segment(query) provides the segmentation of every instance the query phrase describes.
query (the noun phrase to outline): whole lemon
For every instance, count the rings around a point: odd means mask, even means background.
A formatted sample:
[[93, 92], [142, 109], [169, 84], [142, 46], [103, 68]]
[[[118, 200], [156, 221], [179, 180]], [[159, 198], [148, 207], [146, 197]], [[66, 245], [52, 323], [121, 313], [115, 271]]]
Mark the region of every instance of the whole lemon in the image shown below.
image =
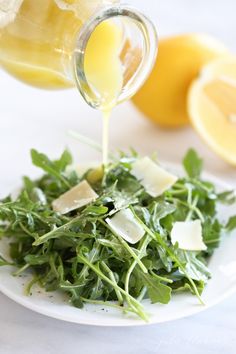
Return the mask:
[[187, 108], [187, 95], [191, 82], [198, 76], [202, 66], [218, 57], [228, 55], [228, 51], [222, 43], [207, 35], [197, 34], [187, 34], [161, 39], [159, 42], [159, 49], [157, 59], [149, 78], [133, 98], [135, 105], [151, 120], [160, 125], [167, 127], [176, 127], [189, 123], [189, 118]]

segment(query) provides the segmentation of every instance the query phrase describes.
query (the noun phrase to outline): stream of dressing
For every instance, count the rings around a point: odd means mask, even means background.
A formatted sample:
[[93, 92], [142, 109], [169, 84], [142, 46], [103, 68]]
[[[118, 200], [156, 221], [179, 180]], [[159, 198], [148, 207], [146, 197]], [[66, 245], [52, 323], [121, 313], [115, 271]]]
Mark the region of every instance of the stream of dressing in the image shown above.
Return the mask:
[[112, 110], [116, 105], [123, 86], [123, 72], [120, 57], [120, 51], [122, 43], [122, 31], [118, 26], [110, 21], [105, 21], [100, 23], [93, 32], [89, 40], [86, 48], [84, 65], [86, 77], [89, 82], [99, 94], [102, 99], [102, 104], [100, 107], [103, 117], [103, 141], [102, 145], [103, 149], [103, 164], [106, 165], [108, 161], [109, 131], [109, 123]]

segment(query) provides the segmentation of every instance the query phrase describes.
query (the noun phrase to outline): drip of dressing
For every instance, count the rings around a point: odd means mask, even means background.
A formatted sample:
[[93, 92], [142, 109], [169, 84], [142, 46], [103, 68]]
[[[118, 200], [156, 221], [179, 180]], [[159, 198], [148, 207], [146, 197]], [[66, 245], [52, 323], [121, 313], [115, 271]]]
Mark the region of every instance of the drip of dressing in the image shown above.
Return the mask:
[[104, 110], [102, 111], [103, 119], [103, 124], [102, 143], [102, 148], [103, 160], [103, 164], [105, 167], [108, 161], [108, 157], [109, 141], [109, 128], [110, 122], [111, 110], [106, 111]]
[[106, 165], [108, 161], [109, 129], [109, 123], [112, 110], [116, 105], [123, 86], [123, 70], [120, 55], [122, 44], [122, 30], [118, 25], [108, 19], [99, 24], [95, 29], [91, 35], [86, 48], [85, 55], [84, 68], [87, 80], [100, 97], [101, 101], [100, 109], [102, 113], [103, 117], [103, 164]]

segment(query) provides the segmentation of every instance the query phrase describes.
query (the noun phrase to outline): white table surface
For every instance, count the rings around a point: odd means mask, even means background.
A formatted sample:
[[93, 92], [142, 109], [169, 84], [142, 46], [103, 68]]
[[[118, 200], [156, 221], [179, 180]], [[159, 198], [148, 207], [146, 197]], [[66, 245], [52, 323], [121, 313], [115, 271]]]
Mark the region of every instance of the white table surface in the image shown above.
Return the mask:
[[[236, 324], [236, 294], [219, 305], [199, 315], [169, 323], [136, 328], [104, 328], [81, 326], [62, 322], [42, 316], [24, 308], [0, 294], [0, 354], [62, 354], [72, 352], [82, 354], [113, 354], [117, 353], [134, 354], [196, 353], [232, 354], [236, 352], [236, 338], [235, 334]], [[68, 129], [72, 129], [99, 141], [101, 137], [101, 118], [99, 113], [91, 109], [84, 103], [75, 90], [51, 92], [34, 89], [20, 83], [1, 71], [0, 80], [0, 196], [4, 195], [18, 184], [22, 173], [34, 176], [39, 172], [30, 166], [29, 149], [34, 147], [47, 153], [53, 157], [57, 157], [65, 146], [69, 147], [76, 157], [77, 161], [96, 160], [101, 156], [87, 147], [74, 141], [65, 134]], [[179, 163], [187, 148], [193, 146], [205, 158], [205, 169], [236, 187], [236, 169], [229, 166], [212, 153], [201, 141], [193, 130], [189, 127], [175, 131], [161, 130], [142, 117], [129, 102], [116, 108], [113, 114], [110, 131], [111, 147], [125, 149], [132, 145], [141, 155], [157, 151], [161, 159]], [[159, 35], [163, 35], [182, 32], [208, 32], [222, 39], [232, 50], [236, 50], [235, 36], [236, 32], [235, 18], [236, 4], [234, 0], [226, 0], [222, 1], [206, 0], [191, 1], [187, 0], [129, 0], [130, 4], [137, 5], [151, 15], [158, 27]]]

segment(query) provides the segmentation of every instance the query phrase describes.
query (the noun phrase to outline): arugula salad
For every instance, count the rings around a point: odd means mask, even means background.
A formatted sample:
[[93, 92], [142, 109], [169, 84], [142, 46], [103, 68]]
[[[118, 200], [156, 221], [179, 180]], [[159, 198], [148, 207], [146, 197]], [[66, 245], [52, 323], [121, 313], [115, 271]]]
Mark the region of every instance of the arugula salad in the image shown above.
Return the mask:
[[57, 290], [66, 294], [71, 305], [81, 308], [87, 303], [111, 306], [119, 309], [126, 314], [131, 312], [148, 322], [148, 317], [142, 304], [142, 299], [149, 299], [151, 303], [168, 304], [175, 292], [185, 291], [192, 292], [202, 304], [201, 293], [211, 276], [207, 264], [215, 248], [219, 246], [222, 235], [236, 229], [236, 216], [222, 222], [217, 217], [217, 203], [231, 204], [236, 202], [235, 191], [217, 192], [213, 184], [201, 178], [202, 160], [194, 150], [190, 149], [182, 161], [186, 173], [185, 177], [178, 177], [167, 171], [153, 158], [146, 157], [142, 158], [132, 151], [128, 154], [121, 153], [105, 166], [90, 168], [82, 174], [73, 167], [71, 154], [66, 150], [58, 160], [52, 161], [45, 155], [34, 150], [31, 151], [32, 163], [44, 171], [42, 177], [34, 181], [27, 177], [23, 177], [23, 185], [16, 199], [10, 196], [0, 201], [0, 236], [9, 239], [10, 261], [0, 256], [0, 266], [12, 265], [16, 266], [15, 277], [26, 271], [32, 273], [32, 279], [26, 289], [29, 295], [36, 283], [49, 292]]

